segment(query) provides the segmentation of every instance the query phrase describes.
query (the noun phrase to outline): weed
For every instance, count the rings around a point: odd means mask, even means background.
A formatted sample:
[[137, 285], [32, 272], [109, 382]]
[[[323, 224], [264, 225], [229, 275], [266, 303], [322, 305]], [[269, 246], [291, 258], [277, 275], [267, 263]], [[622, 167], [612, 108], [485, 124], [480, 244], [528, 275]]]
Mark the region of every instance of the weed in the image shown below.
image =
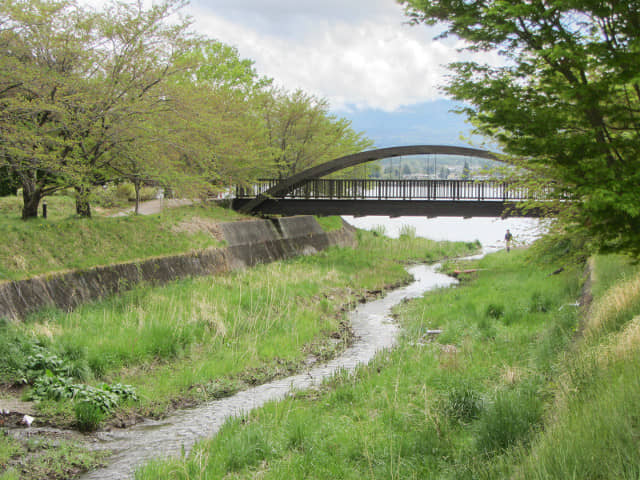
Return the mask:
[[545, 313], [550, 311], [552, 304], [552, 300], [540, 292], [534, 292], [531, 297], [529, 308], [529, 313]]
[[442, 407], [444, 414], [451, 419], [463, 423], [467, 423], [478, 418], [483, 408], [483, 403], [481, 395], [469, 385], [464, 383], [453, 387], [448, 392], [443, 402]]
[[498, 304], [490, 303], [487, 307], [485, 311], [485, 315], [490, 318], [497, 319], [501, 319], [504, 315], [504, 305], [500, 304]]
[[381, 224], [382, 225], [376, 225], [371, 228], [371, 231], [373, 235], [378, 237], [382, 237], [386, 235], [386, 226]]
[[416, 227], [411, 225], [405, 224], [403, 224], [400, 229], [399, 231], [399, 235], [401, 238], [403, 237], [407, 239], [415, 239], [416, 237]]
[[0, 469], [5, 469], [10, 459], [22, 453], [23, 449], [19, 442], [9, 435], [4, 429], [0, 429]]
[[529, 442], [542, 417], [543, 403], [538, 392], [530, 385], [523, 384], [511, 389], [497, 391], [493, 399], [487, 402], [486, 406], [479, 418], [476, 426], [477, 430], [477, 449], [482, 453], [493, 455], [502, 452], [518, 443]]
[[98, 429], [99, 425], [104, 419], [106, 415], [100, 407], [91, 401], [83, 401], [75, 402], [74, 410], [78, 429], [83, 432], [92, 432]]

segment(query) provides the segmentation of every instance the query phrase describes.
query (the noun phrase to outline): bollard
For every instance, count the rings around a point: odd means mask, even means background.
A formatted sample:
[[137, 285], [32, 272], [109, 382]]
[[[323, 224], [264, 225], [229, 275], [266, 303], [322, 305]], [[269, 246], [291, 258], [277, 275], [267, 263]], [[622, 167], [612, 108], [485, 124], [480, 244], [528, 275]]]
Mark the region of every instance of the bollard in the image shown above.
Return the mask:
[[45, 220], [47, 217], [47, 205], [46, 200], [43, 200], [42, 212], [42, 216]]

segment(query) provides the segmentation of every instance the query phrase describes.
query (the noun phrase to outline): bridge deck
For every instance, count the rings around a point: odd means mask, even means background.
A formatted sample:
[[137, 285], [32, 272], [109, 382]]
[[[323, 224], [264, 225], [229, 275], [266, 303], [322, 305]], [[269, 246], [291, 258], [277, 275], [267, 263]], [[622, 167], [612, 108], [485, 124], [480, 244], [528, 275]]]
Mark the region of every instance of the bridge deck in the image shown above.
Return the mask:
[[[281, 197], [263, 199], [257, 211], [266, 214], [282, 214], [286, 215], [303, 214], [328, 215], [378, 215], [399, 216], [403, 215], [434, 216], [481, 216], [485, 217], [508, 216], [540, 216], [539, 210], [526, 210], [518, 207], [518, 203], [532, 198], [525, 189], [513, 189], [506, 183], [494, 181], [442, 180], [310, 179]], [[273, 188], [280, 180], [261, 180], [250, 188], [238, 188], [234, 208], [240, 209]]]
[[[442, 217], [542, 217], [540, 209], [524, 209], [516, 202], [488, 201], [404, 200], [370, 200], [288, 199], [266, 199], [256, 211], [264, 215], [316, 215], [320, 216], [341, 215], [364, 216], [388, 216], [392, 217], [407, 216]], [[236, 198], [233, 202], [233, 208], [240, 211], [251, 199]]]

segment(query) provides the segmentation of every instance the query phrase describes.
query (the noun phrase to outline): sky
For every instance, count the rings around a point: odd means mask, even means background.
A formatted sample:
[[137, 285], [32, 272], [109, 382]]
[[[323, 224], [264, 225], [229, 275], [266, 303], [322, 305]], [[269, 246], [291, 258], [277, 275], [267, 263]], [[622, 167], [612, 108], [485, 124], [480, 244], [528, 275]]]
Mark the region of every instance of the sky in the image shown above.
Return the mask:
[[[380, 147], [398, 145], [435, 143], [453, 145], [465, 145], [470, 130], [463, 117], [449, 112], [456, 105], [444, 96], [441, 87], [446, 83], [447, 63], [466, 58], [459, 50], [463, 45], [456, 39], [433, 40], [438, 32], [434, 27], [409, 25], [402, 6], [392, 0], [192, 0], [183, 12], [193, 17], [193, 26], [199, 33], [236, 47], [241, 57], [253, 60], [259, 75], [273, 78], [276, 84], [292, 91], [298, 89], [328, 100], [333, 114], [350, 119], [356, 131], [362, 131]], [[84, 0], [97, 7], [106, 2], [102, 0]], [[498, 59], [484, 57], [493, 63]]]
[[354, 129], [364, 132], [378, 147], [415, 144], [431, 144], [466, 145], [470, 128], [463, 117], [449, 112], [456, 105], [446, 98], [441, 88], [446, 83], [447, 63], [464, 58], [458, 50], [464, 45], [455, 39], [434, 40], [439, 30], [423, 25], [410, 25], [401, 5], [391, 0], [192, 0], [189, 10], [195, 21], [194, 27], [203, 34], [237, 47], [241, 56], [254, 60], [257, 71], [289, 90], [300, 89], [328, 100], [334, 114], [352, 121]]

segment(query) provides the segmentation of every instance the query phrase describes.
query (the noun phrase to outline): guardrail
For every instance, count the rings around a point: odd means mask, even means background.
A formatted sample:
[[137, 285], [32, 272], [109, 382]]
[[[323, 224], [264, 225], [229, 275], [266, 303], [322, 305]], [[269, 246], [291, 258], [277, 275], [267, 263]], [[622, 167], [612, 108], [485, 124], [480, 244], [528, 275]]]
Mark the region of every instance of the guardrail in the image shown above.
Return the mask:
[[[505, 182], [493, 181], [453, 180], [418, 180], [342, 179], [312, 179], [297, 187], [283, 197], [278, 198], [295, 199], [368, 200], [438, 200], [515, 201], [530, 200], [535, 198], [527, 189], [514, 187]], [[237, 198], [253, 198], [264, 194], [281, 181], [276, 179], [264, 179], [250, 187], [238, 187], [236, 193]]]

